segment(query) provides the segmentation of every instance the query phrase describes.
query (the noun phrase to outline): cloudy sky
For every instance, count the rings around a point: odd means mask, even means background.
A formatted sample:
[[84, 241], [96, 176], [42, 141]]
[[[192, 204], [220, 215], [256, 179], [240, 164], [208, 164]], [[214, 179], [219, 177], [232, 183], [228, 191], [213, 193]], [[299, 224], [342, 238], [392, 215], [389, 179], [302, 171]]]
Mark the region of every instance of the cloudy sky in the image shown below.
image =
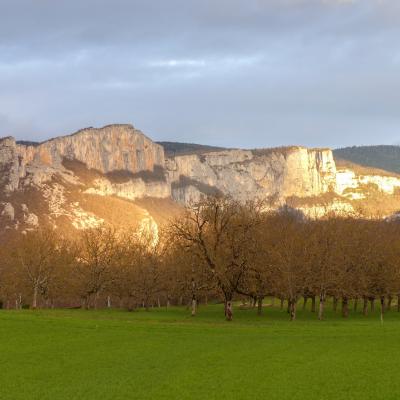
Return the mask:
[[66, 0], [0, 0], [0, 136], [12, 135], [20, 139], [41, 140], [87, 127], [116, 123], [131, 123], [154, 139], [239, 147], [264, 147], [293, 144], [337, 147], [355, 144], [400, 143], [400, 0]]

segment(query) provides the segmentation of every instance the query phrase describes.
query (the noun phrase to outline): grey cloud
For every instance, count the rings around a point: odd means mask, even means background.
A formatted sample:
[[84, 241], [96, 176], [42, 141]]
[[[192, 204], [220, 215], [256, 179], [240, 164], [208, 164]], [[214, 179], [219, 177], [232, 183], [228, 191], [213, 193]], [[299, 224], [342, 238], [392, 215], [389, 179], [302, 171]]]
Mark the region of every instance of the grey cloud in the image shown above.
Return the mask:
[[400, 98], [400, 51], [398, 45], [400, 37], [400, 4], [391, 0], [212, 0], [194, 1], [62, 0], [0, 0], [0, 136], [11, 134], [20, 138], [40, 140], [84, 127], [117, 122], [131, 122], [155, 139], [197, 142], [229, 146], [247, 147], [298, 144], [318, 146], [398, 142], [400, 119], [397, 110]]

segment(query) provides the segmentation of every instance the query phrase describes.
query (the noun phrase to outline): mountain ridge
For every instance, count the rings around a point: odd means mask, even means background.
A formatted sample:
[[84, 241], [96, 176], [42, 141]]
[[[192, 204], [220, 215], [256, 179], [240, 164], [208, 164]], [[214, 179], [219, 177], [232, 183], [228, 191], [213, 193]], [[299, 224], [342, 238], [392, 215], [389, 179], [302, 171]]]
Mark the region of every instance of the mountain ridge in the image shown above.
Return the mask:
[[301, 146], [293, 146], [247, 150], [174, 142], [155, 142], [131, 124], [112, 124], [99, 128], [85, 128], [68, 135], [53, 138], [40, 143], [17, 141], [11, 137], [0, 139], [0, 231], [23, 231], [47, 224], [67, 230], [90, 228], [103, 223], [124, 224], [155, 232], [161, 222], [180, 213], [183, 207], [196, 202], [206, 195], [214, 194], [227, 195], [240, 201], [262, 199], [268, 208], [277, 208], [286, 205], [295, 207], [310, 217], [318, 218], [332, 212], [342, 215], [359, 215], [363, 213], [389, 215], [400, 209], [400, 177], [396, 174], [340, 161], [330, 149], [312, 149]]
[[400, 146], [396, 145], [372, 145], [368, 146], [353, 146], [335, 149], [333, 151], [335, 158], [346, 160], [364, 166], [377, 168], [383, 170], [400, 174]]

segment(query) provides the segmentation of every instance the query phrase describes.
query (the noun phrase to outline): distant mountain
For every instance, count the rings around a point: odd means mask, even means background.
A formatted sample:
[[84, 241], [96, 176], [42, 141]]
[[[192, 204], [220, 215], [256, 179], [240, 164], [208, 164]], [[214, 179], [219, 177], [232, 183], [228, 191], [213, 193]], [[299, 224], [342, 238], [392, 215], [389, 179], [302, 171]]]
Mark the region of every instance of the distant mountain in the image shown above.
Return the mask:
[[286, 205], [314, 218], [329, 214], [385, 217], [400, 212], [400, 174], [383, 170], [400, 171], [400, 147], [392, 146], [340, 149], [335, 151], [336, 161], [330, 149], [311, 149], [299, 146], [245, 150], [176, 142], [164, 142], [156, 143], [131, 125], [114, 124], [99, 128], [85, 128], [69, 135], [55, 138], [40, 143], [23, 141], [16, 142], [12, 137], [0, 138], [0, 236], [26, 231], [48, 225], [61, 230], [66, 235], [75, 235], [77, 230], [95, 227], [105, 223], [126, 229], [146, 230], [156, 235], [159, 227], [172, 217], [179, 216], [186, 205], [195, 204], [205, 195], [222, 194], [243, 202], [254, 199], [261, 199], [269, 209], [277, 209]]
[[210, 152], [226, 150], [226, 148], [213, 146], [189, 143], [173, 142], [155, 142], [163, 147], [166, 155], [169, 156], [182, 155], [197, 154], [201, 154]]
[[33, 141], [21, 140], [20, 141], [16, 141], [16, 144], [27, 146], [37, 146], [41, 143], [39, 142]]
[[356, 146], [337, 149], [333, 151], [335, 159], [340, 159], [349, 161], [353, 163], [365, 166], [377, 168], [397, 173], [400, 173], [400, 146], [388, 145], [380, 145], [376, 146]]

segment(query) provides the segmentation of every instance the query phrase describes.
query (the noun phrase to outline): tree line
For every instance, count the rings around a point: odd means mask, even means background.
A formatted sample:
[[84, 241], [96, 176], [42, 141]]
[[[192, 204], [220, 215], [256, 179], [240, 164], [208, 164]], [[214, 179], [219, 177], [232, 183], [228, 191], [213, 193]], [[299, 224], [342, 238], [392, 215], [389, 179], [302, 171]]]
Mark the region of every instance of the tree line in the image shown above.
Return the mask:
[[256, 307], [261, 315], [265, 298], [272, 297], [286, 303], [290, 319], [294, 320], [300, 299], [311, 302], [311, 310], [322, 320], [328, 299], [332, 301], [335, 311], [340, 303], [342, 317], [348, 317], [350, 301], [366, 315], [379, 302], [381, 316], [397, 299], [397, 310], [400, 311], [400, 225], [397, 221], [357, 219], [331, 216], [318, 220], [311, 220], [292, 210], [266, 211], [262, 203], [254, 201], [243, 204], [228, 198], [211, 197], [187, 209], [179, 218], [171, 221], [162, 229], [157, 239], [143, 232], [127, 232], [104, 226], [82, 231], [73, 239], [63, 237], [57, 230], [43, 229], [28, 232], [0, 247], [0, 300], [3, 308], [74, 307], [81, 308], [116, 307], [130, 310], [175, 305], [188, 305], [195, 316], [199, 302], [223, 301], [226, 320], [233, 319], [233, 301], [240, 300]]

